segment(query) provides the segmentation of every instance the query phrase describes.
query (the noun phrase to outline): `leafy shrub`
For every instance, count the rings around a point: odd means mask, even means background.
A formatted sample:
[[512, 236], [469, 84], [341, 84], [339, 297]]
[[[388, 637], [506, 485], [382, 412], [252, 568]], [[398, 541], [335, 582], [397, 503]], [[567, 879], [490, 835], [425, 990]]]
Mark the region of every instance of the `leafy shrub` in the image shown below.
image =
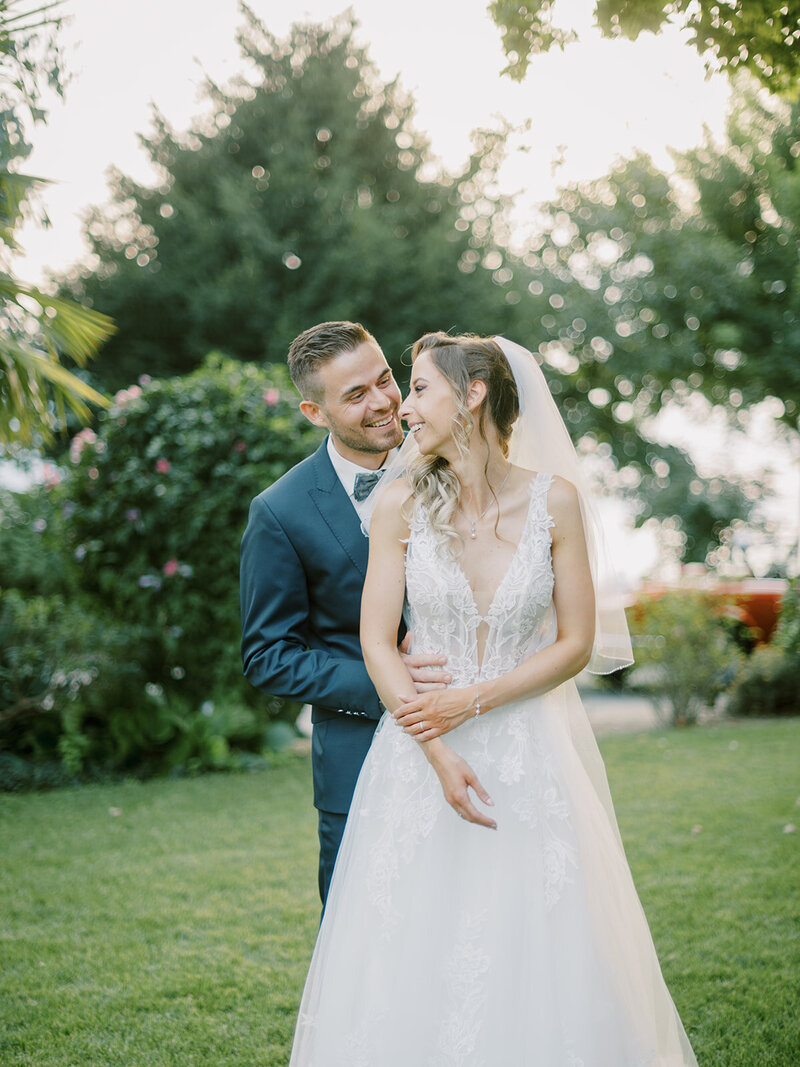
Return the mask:
[[24, 493], [0, 489], [0, 589], [16, 588], [29, 595], [49, 595], [70, 590], [73, 584], [73, 575], [69, 560], [63, 550], [64, 525], [72, 511], [65, 501], [58, 502], [54, 491], [61, 480], [53, 467], [47, 466], [48, 478], [45, 485]]
[[285, 366], [270, 366], [268, 370], [213, 354], [194, 374], [163, 381], [148, 381], [116, 394], [114, 406], [100, 421], [97, 433], [85, 430], [75, 436], [71, 445], [72, 475], [61, 488], [74, 508], [66, 528], [66, 541], [81, 569], [81, 585], [115, 618], [138, 627], [142, 638], [134, 653], [151, 684], [160, 686], [170, 707], [176, 699], [194, 707], [206, 701], [238, 703], [275, 711], [276, 706], [248, 685], [241, 675], [238, 585], [239, 544], [251, 498], [311, 451], [319, 437], [299, 412]]
[[103, 727], [87, 729], [92, 719], [107, 721], [130, 700], [130, 695], [144, 690], [144, 678], [139, 664], [129, 658], [129, 650], [136, 647], [136, 633], [91, 614], [74, 599], [67, 600], [60, 596], [25, 598], [18, 589], [0, 591], [0, 748], [6, 757], [15, 757], [0, 770], [0, 782], [7, 771], [12, 780], [22, 774], [21, 763], [39, 767], [60, 766], [66, 775], [78, 775], [90, 764], [111, 766], [116, 763]]
[[790, 584], [782, 600], [779, 618], [771, 643], [771, 647], [777, 648], [800, 661], [800, 579], [795, 578]]
[[270, 731], [278, 727], [291, 731], [287, 723], [270, 723], [268, 708], [254, 708], [229, 700], [219, 707], [209, 700], [197, 706], [147, 680], [142, 666], [135, 658], [135, 649], [141, 645], [140, 630], [109, 622], [59, 596], [25, 598], [15, 589], [0, 593], [0, 790], [61, 785], [77, 778], [103, 777], [115, 773], [132, 773], [141, 777], [173, 771], [189, 772], [241, 766], [271, 744]]
[[783, 599], [778, 623], [770, 645], [756, 648], [737, 673], [730, 693], [729, 714], [740, 716], [767, 716], [794, 715], [800, 713], [800, 599], [797, 579], [790, 586]]
[[792, 715], [800, 713], [800, 665], [797, 659], [788, 655], [780, 649], [770, 645], [758, 647], [742, 665], [731, 688], [728, 713], [735, 716], [769, 716]]
[[674, 725], [695, 723], [702, 708], [713, 706], [717, 697], [731, 681], [740, 656], [719, 614], [718, 605], [712, 597], [699, 592], [676, 592], [638, 601], [630, 613], [629, 620], [635, 645], [637, 673], [651, 676], [651, 695], [663, 720]]

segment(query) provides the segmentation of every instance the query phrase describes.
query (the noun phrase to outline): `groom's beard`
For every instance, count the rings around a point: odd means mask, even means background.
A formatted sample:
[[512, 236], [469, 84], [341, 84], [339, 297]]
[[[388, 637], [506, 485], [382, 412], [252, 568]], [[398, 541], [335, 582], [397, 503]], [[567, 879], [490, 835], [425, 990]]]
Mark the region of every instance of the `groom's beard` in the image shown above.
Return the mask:
[[344, 423], [328, 415], [328, 428], [334, 440], [340, 442], [351, 450], [371, 455], [384, 454], [401, 444], [403, 440], [403, 433], [397, 409], [390, 414], [378, 417], [373, 421], [380, 422], [390, 417], [386, 426], [375, 426], [363, 425], [354, 427]]

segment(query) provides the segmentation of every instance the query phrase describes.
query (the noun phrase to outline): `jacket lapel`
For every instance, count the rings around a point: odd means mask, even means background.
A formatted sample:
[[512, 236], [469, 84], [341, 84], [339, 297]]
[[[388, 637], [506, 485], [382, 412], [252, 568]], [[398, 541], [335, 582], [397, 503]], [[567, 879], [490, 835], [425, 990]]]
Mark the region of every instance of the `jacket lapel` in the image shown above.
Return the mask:
[[326, 439], [312, 457], [312, 463], [316, 484], [307, 491], [321, 516], [360, 574], [365, 578], [368, 558], [368, 540], [361, 528], [360, 521], [353, 505], [339, 479], [328, 455]]

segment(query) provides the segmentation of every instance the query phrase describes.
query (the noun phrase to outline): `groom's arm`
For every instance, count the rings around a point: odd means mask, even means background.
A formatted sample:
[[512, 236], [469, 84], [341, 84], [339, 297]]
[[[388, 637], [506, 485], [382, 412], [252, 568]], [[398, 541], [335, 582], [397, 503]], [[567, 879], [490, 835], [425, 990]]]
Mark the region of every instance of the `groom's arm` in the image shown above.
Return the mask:
[[240, 590], [242, 621], [242, 661], [245, 675], [254, 686], [276, 696], [367, 715], [375, 720], [383, 711], [362, 659], [337, 656], [324, 650], [308, 648], [309, 600], [305, 569], [285, 531], [263, 499], [257, 498], [253, 501], [241, 548]]

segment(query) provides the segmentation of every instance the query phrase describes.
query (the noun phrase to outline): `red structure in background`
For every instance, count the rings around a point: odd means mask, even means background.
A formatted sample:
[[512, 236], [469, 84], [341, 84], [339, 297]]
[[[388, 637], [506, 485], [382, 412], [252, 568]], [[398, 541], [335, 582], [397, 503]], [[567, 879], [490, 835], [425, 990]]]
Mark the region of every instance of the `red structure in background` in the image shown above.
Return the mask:
[[769, 642], [775, 629], [780, 614], [781, 602], [788, 588], [788, 582], [784, 579], [746, 579], [737, 582], [733, 581], [723, 582], [711, 591], [733, 599], [723, 607], [723, 614], [740, 622], [748, 627], [757, 644]]
[[644, 582], [635, 599], [657, 599], [666, 593], [701, 592], [719, 600], [719, 614], [733, 620], [746, 628], [756, 644], [768, 643], [774, 631], [779, 617], [782, 599], [788, 588], [788, 581], [784, 579], [758, 579], [724, 580], [718, 579], [704, 571], [696, 574], [687, 569], [688, 573], [680, 583], [672, 584]]

